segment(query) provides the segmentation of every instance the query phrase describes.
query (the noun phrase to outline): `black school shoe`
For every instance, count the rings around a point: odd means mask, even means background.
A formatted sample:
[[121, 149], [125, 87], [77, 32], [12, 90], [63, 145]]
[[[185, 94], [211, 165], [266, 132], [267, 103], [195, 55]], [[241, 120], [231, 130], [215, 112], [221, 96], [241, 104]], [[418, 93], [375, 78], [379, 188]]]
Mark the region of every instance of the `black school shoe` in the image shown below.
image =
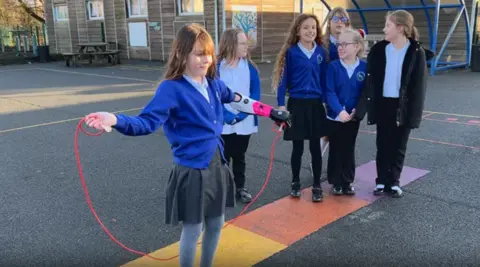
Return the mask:
[[403, 190], [398, 186], [392, 186], [390, 189], [389, 193], [390, 193], [392, 197], [397, 198], [399, 198], [403, 196]]
[[335, 186], [332, 186], [331, 190], [331, 194], [334, 195], [338, 196], [343, 195], [343, 190], [342, 186], [337, 185], [333, 185]]
[[315, 202], [319, 202], [323, 201], [323, 192], [321, 188], [322, 187], [313, 187], [312, 190], [312, 201]]
[[293, 182], [291, 185], [291, 191], [290, 195], [293, 197], [298, 198], [301, 196], [301, 192], [300, 190], [301, 184], [298, 182]]
[[237, 199], [240, 199], [243, 203], [247, 203], [251, 202], [252, 198], [251, 194], [246, 190], [248, 189], [243, 188], [239, 188], [238, 190], [237, 188], [236, 195]]
[[374, 188], [373, 194], [377, 196], [382, 196], [388, 191], [385, 186], [384, 184], [377, 184], [375, 190]]
[[352, 196], [355, 195], [355, 191], [353, 186], [351, 184], [347, 184], [343, 186], [342, 190], [344, 195]]

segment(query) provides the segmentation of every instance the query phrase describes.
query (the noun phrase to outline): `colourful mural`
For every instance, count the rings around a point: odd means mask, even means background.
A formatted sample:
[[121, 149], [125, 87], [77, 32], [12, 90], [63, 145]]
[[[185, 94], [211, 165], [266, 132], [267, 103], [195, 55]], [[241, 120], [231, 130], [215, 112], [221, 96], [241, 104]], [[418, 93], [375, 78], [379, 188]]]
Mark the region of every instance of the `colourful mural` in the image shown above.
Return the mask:
[[249, 46], [256, 46], [257, 42], [257, 13], [256, 6], [232, 5], [232, 28], [239, 28], [243, 30], [246, 34], [249, 42]]

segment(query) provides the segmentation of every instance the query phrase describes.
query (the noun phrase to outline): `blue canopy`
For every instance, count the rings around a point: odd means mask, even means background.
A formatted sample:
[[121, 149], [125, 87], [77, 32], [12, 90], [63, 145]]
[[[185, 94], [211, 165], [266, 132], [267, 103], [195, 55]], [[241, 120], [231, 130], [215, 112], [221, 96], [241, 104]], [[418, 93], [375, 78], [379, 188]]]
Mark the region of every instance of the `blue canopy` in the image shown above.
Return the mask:
[[[440, 70], [467, 67], [471, 66], [469, 61], [471, 51], [470, 28], [470, 24], [465, 2], [465, 0], [454, 0], [459, 3], [441, 4], [442, 0], [434, 0], [434, 4], [426, 4], [424, 0], [411, 0], [408, 2], [417, 2], [417, 5], [402, 5], [392, 4], [390, 0], [377, 0], [369, 1], [369, 6], [364, 7], [359, 4], [360, 2], [364, 3], [368, 1], [350, 0], [353, 7], [346, 10], [350, 13], [358, 13], [362, 22], [364, 31], [368, 34], [368, 22], [365, 17], [365, 13], [372, 12], [382, 12], [398, 10], [424, 10], [428, 26], [430, 49], [435, 52], [436, 56], [430, 61], [430, 74], [433, 75]], [[466, 61], [448, 62], [439, 60], [442, 56], [448, 44], [459, 21], [463, 15], [466, 32]], [[458, 10], [458, 14], [452, 24], [439, 52], [437, 53], [437, 48], [439, 24], [440, 10], [447, 8], [454, 8]], [[320, 0], [327, 9], [331, 11], [331, 7], [326, 0]], [[433, 9], [435, 10], [433, 22], [429, 11]], [[303, 11], [303, 0], [300, 0], [300, 10]]]

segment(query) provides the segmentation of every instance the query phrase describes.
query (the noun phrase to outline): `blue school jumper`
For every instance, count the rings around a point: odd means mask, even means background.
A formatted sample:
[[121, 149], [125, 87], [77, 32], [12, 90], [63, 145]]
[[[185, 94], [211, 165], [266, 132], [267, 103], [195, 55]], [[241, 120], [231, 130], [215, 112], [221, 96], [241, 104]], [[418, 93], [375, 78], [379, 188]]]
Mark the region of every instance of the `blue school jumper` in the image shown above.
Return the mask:
[[223, 127], [223, 103], [231, 103], [235, 97], [234, 93], [220, 80], [207, 78], [208, 86], [208, 100], [188, 81], [184, 77], [174, 80], [166, 80], [161, 83], [152, 99], [138, 116], [117, 115], [117, 124], [113, 127], [123, 135], [134, 136], [147, 135], [154, 132], [162, 125], [167, 139], [171, 145], [174, 162], [179, 165], [197, 169], [206, 169], [215, 153], [219, 148], [223, 158], [223, 142], [221, 138]]
[[313, 54], [309, 59], [297, 44], [295, 44], [288, 49], [285, 56], [285, 62], [282, 79], [279, 84], [277, 92], [277, 98], [278, 106], [285, 106], [285, 95], [288, 89], [289, 96], [293, 98], [309, 99], [320, 98], [324, 101], [324, 97], [325, 75], [327, 67], [326, 56], [326, 51], [322, 46], [317, 45]]
[[331, 118], [335, 119], [344, 108], [349, 114], [357, 105], [361, 96], [362, 91], [364, 88], [366, 77], [366, 63], [360, 59], [358, 65], [355, 69], [350, 77], [346, 69], [340, 60], [335, 60], [329, 64], [326, 76], [326, 88], [327, 110], [327, 116]]
[[[259, 74], [257, 70], [250, 61], [248, 63], [249, 70], [250, 76], [250, 93], [249, 98], [256, 100], [260, 100], [261, 93], [260, 80]], [[249, 114], [242, 112], [235, 114], [227, 110], [223, 105], [223, 114], [225, 123], [230, 124], [232, 123], [234, 119], [239, 122], [245, 119]], [[258, 116], [253, 114], [254, 118], [254, 126], [258, 126]], [[221, 62], [218, 62], [217, 67], [217, 74], [220, 78], [220, 66]]]
[[339, 58], [338, 52], [338, 48], [336, 45], [337, 40], [332, 36], [334, 35], [330, 35], [329, 50], [329, 62], [340, 59]]

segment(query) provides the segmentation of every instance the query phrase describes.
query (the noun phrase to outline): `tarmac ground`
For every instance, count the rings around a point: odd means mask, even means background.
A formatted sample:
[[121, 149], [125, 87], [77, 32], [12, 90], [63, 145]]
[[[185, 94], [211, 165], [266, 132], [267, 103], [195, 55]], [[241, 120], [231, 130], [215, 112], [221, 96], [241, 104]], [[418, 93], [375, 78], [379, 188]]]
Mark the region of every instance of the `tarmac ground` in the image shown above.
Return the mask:
[[[456, 70], [429, 77], [425, 112], [421, 127], [413, 131], [409, 141], [402, 181], [406, 195], [400, 199], [373, 197], [375, 170], [375, 127], [362, 122], [356, 149], [357, 168], [355, 186], [358, 194], [354, 197], [335, 197], [327, 194], [323, 203], [311, 203], [309, 188], [312, 182], [309, 169], [310, 155], [305, 148], [301, 178], [304, 190], [300, 201], [289, 198], [291, 173], [290, 168], [291, 143], [281, 140], [276, 144], [272, 175], [266, 190], [244, 215], [223, 230], [214, 266], [480, 266], [480, 196], [478, 187], [480, 139], [480, 75], [464, 70]], [[113, 242], [104, 232], [88, 208], [79, 178], [73, 147], [75, 129], [81, 117], [93, 111], [107, 111], [136, 115], [151, 98], [162, 75], [163, 67], [151, 64], [127, 64], [110, 67], [100, 66], [67, 67], [62, 63], [51, 63], [0, 67], [0, 152], [1, 197], [0, 240], [3, 248], [0, 252], [0, 266], [178, 266], [178, 260], [157, 261], [128, 252]], [[169, 145], [161, 130], [149, 136], [132, 138], [114, 132], [96, 137], [81, 135], [79, 139], [80, 153], [86, 181], [93, 204], [102, 221], [117, 239], [129, 247], [164, 259], [177, 255], [181, 228], [164, 225], [164, 189], [172, 163]], [[262, 187], [268, 170], [270, 147], [275, 136], [269, 118], [260, 118], [259, 133], [252, 136], [247, 155], [247, 187], [255, 195]], [[270, 91], [272, 64], [260, 64], [263, 102], [276, 106], [276, 98]], [[245, 205], [238, 202], [237, 207], [227, 211], [227, 220], [233, 219]], [[328, 156], [323, 159], [324, 175]], [[323, 184], [324, 191], [328, 193], [329, 185]]]

